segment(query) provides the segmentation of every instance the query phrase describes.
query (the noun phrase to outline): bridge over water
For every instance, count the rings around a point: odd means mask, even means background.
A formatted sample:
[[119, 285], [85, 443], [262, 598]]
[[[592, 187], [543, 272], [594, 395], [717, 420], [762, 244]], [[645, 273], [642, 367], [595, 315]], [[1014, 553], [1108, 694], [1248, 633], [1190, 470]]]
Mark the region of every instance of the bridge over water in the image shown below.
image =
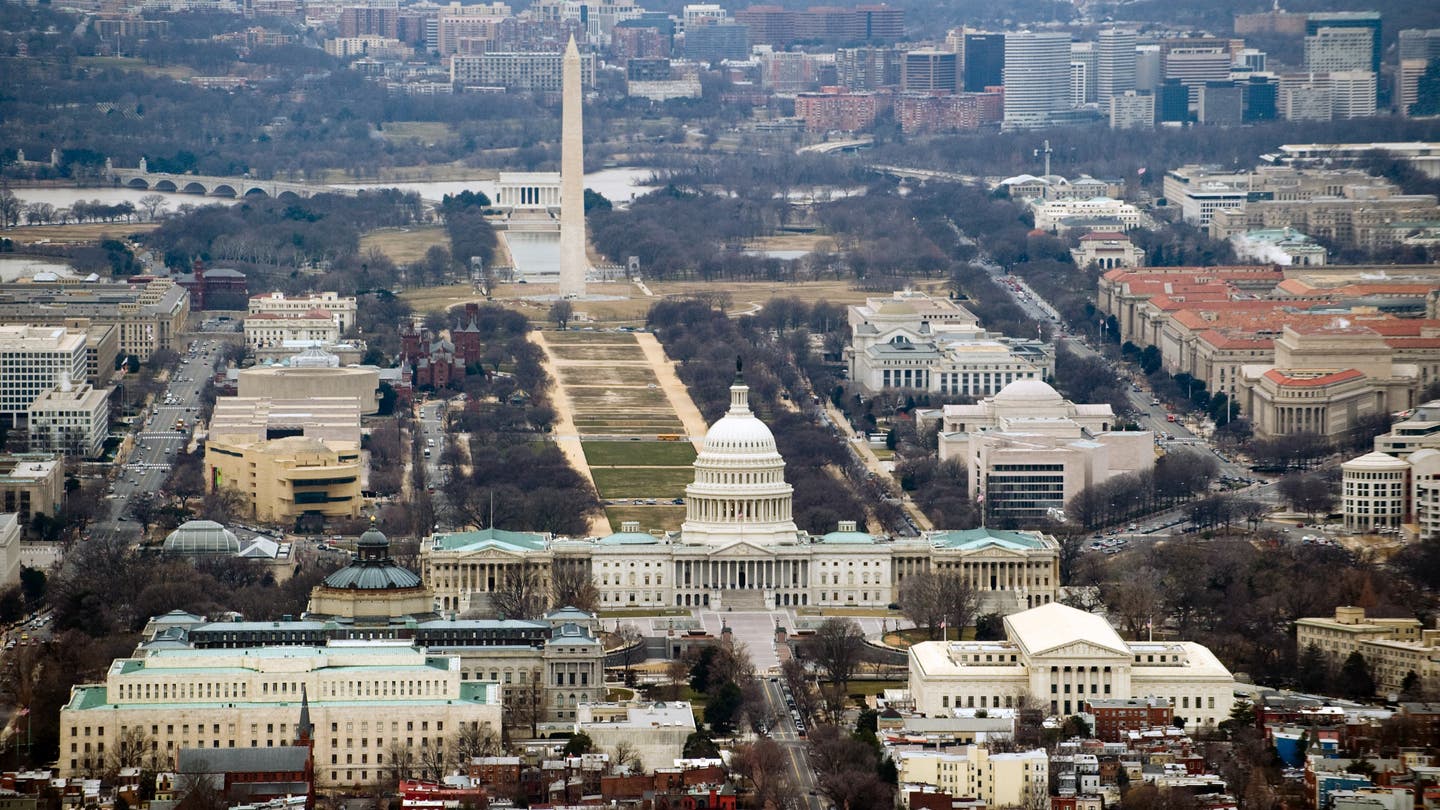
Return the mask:
[[309, 197], [321, 193], [356, 195], [358, 190], [283, 181], [154, 172], [148, 171], [143, 158], [138, 168], [109, 168], [109, 177], [120, 185], [127, 188], [230, 198], [254, 197], [295, 198]]

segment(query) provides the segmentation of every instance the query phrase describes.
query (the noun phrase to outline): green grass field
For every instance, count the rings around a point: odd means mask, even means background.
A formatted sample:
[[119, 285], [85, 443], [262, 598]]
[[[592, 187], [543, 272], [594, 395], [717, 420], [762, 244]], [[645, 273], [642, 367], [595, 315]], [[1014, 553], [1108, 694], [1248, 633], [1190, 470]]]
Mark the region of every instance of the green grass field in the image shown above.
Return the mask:
[[688, 466], [695, 460], [696, 452], [688, 442], [670, 442], [645, 441], [641, 442], [582, 442], [588, 464], [592, 467], [617, 466]]
[[654, 506], [629, 506], [606, 506], [605, 511], [614, 531], [618, 531], [624, 521], [637, 521], [640, 525], [640, 529], [647, 532], [653, 530], [674, 531], [679, 529], [685, 518], [687, 508], [678, 505]]
[[667, 500], [683, 496], [685, 486], [693, 481], [694, 473], [687, 467], [663, 467], [659, 468], [601, 468], [591, 469], [600, 497], [608, 500], [641, 498]]

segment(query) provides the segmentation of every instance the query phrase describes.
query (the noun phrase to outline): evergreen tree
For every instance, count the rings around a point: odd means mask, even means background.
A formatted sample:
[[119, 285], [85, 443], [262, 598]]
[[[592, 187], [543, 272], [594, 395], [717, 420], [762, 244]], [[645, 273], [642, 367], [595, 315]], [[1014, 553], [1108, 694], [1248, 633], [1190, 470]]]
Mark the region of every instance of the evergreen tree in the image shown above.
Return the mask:
[[1344, 663], [1339, 674], [1338, 685], [1343, 695], [1354, 699], [1362, 699], [1374, 697], [1376, 690], [1376, 686], [1365, 658], [1357, 651], [1351, 653]]
[[1308, 645], [1303, 649], [1297, 662], [1296, 671], [1297, 682], [1300, 689], [1306, 692], [1324, 692], [1330, 680], [1329, 662], [1325, 655], [1314, 643]]
[[1401, 690], [1402, 697], [1417, 699], [1421, 692], [1420, 685], [1420, 676], [1413, 670], [1409, 670], [1402, 681]]

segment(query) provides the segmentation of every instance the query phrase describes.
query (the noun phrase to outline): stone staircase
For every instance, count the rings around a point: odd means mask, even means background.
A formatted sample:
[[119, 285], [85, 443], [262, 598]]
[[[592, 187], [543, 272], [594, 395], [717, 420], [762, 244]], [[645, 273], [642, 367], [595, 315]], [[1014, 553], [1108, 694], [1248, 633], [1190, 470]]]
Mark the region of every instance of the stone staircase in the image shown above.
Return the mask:
[[722, 609], [741, 611], [765, 611], [770, 609], [765, 600], [765, 594], [764, 590], [735, 589], [722, 591]]

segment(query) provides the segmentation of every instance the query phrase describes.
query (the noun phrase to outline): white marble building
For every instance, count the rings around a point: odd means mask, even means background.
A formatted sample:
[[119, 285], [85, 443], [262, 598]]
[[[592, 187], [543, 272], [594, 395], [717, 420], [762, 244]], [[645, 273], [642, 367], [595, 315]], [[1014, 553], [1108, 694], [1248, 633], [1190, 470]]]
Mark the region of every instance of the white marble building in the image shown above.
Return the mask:
[[1081, 712], [1086, 700], [1160, 697], [1172, 701], [1175, 713], [1192, 730], [1226, 720], [1232, 708], [1234, 680], [1229, 670], [1203, 645], [1183, 641], [1125, 642], [1103, 617], [1055, 603], [1007, 616], [1004, 621], [1008, 640], [979, 642], [922, 642], [909, 649], [909, 686], [916, 710], [930, 716], [945, 716], [955, 709], [1018, 707], [1025, 700], [1052, 715], [1068, 716]]

